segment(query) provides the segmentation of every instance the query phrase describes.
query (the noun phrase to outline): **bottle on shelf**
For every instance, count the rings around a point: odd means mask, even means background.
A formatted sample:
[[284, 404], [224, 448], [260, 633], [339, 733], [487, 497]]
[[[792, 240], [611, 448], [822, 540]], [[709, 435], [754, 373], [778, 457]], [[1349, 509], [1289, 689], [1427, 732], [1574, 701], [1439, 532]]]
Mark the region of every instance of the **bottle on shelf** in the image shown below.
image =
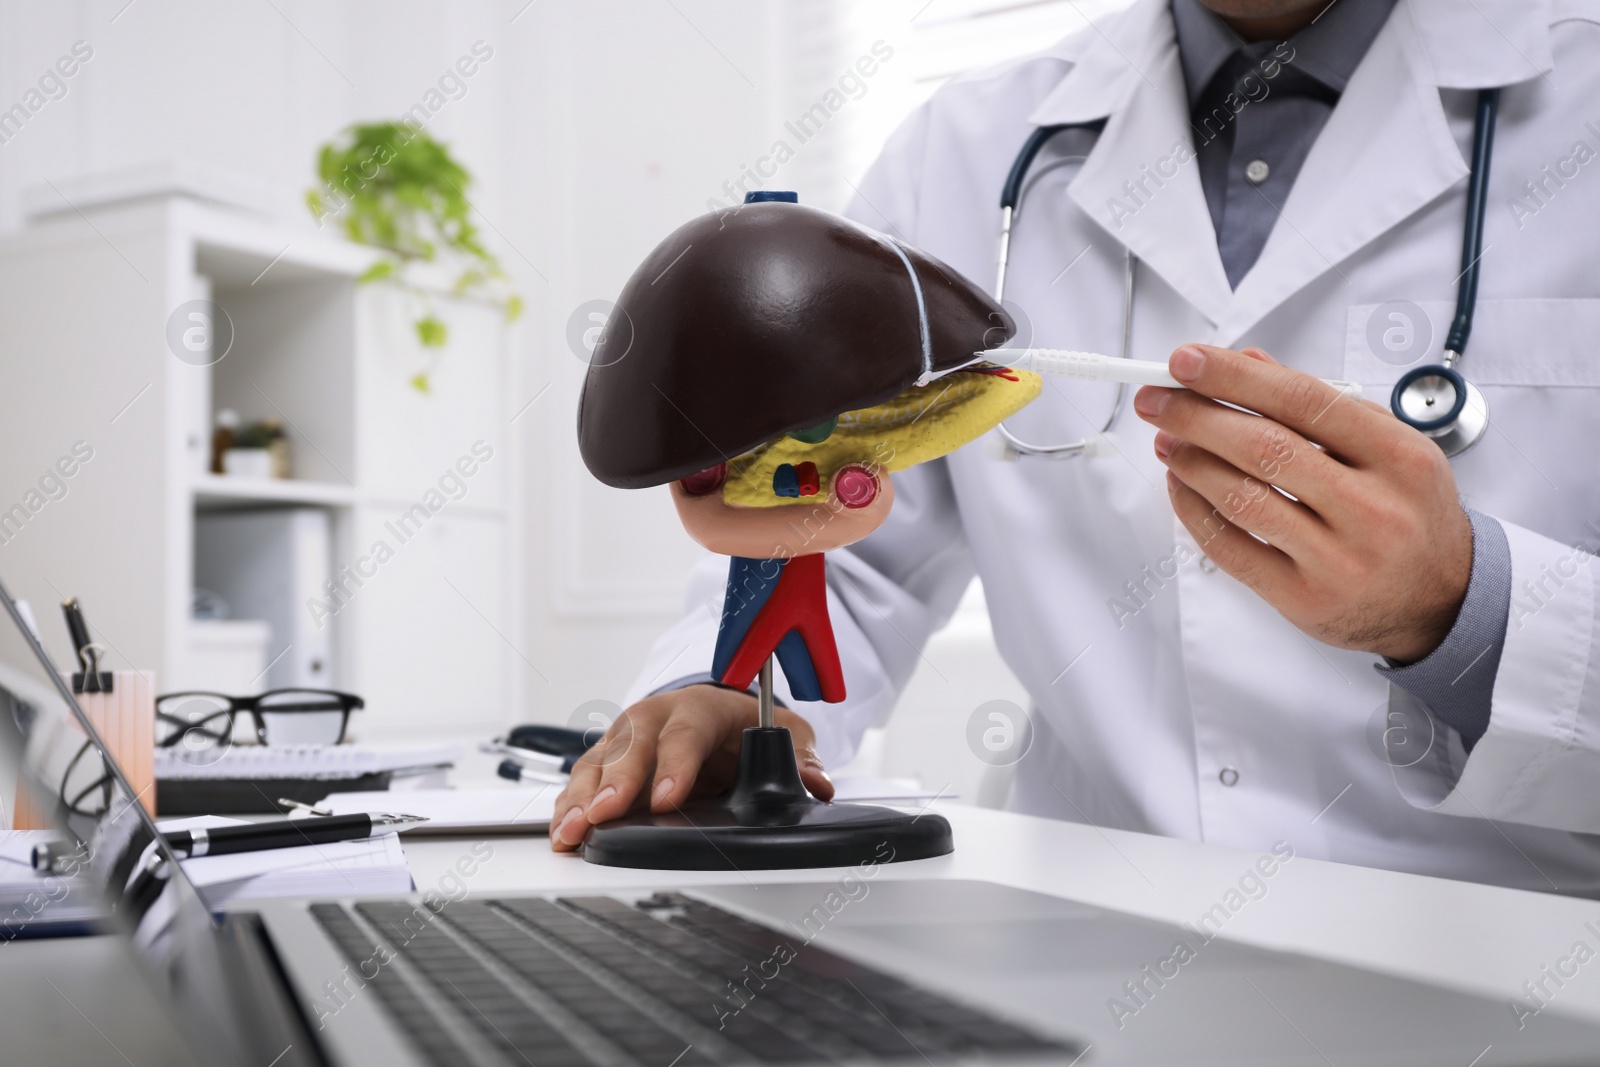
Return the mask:
[[280, 420], [261, 420], [260, 425], [267, 438], [267, 449], [269, 454], [270, 476], [275, 479], [288, 479], [292, 477], [291, 458], [289, 440]]
[[225, 474], [224, 455], [233, 446], [235, 434], [240, 424], [240, 418], [237, 412], [231, 409], [223, 409], [217, 413], [215, 428], [212, 435], [210, 470], [216, 474]]

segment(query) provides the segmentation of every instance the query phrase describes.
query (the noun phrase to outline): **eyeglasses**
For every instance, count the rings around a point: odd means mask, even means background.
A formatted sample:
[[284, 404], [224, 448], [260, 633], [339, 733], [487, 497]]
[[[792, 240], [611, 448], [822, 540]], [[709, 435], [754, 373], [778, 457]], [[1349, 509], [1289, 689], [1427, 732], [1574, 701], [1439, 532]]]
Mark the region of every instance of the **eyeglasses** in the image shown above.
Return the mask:
[[235, 743], [236, 716], [246, 712], [254, 725], [254, 742], [262, 745], [337, 744], [344, 742], [350, 712], [365, 707], [362, 697], [331, 690], [280, 689], [242, 698], [204, 691], [172, 693], [156, 698], [157, 747], [181, 747], [189, 752], [203, 752]]
[[93, 742], [85, 740], [67, 765], [60, 784], [59, 797], [61, 804], [72, 814], [97, 820], [109, 808], [113, 791], [114, 779], [103, 758], [99, 757]]

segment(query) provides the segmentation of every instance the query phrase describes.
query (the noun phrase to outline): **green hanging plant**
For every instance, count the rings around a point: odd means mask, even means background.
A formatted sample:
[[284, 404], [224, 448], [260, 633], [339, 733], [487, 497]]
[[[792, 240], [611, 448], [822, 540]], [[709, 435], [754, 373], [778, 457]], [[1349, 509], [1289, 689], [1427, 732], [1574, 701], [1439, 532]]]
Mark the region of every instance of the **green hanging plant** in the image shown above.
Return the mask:
[[[495, 256], [484, 247], [470, 217], [471, 205], [465, 194], [473, 178], [444, 145], [404, 121], [353, 125], [318, 151], [317, 172], [322, 186], [306, 191], [307, 202], [320, 227], [326, 219], [337, 219], [350, 239], [383, 250], [383, 256], [357, 278], [358, 284], [385, 280], [401, 286], [413, 305], [415, 335], [424, 349], [434, 353], [448, 342], [448, 325], [437, 316], [428, 293], [405, 279], [408, 266], [414, 262], [459, 261], [464, 265], [452, 288], [454, 295], [483, 294], [501, 306], [508, 322], [519, 317], [523, 305]], [[430, 391], [428, 368], [410, 379], [420, 392]]]

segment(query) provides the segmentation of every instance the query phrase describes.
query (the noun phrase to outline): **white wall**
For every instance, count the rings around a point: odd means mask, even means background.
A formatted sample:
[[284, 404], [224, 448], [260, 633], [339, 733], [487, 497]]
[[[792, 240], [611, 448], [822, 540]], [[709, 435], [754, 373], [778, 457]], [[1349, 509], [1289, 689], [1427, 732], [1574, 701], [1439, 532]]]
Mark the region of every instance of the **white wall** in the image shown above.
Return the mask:
[[[335, 4], [309, 0], [7, 0], [0, 8], [0, 112], [19, 100], [80, 39], [94, 55], [0, 150], [0, 233], [24, 225], [24, 190], [67, 178], [180, 158], [246, 174], [264, 186], [272, 213], [310, 229], [301, 195], [312, 182], [313, 149], [351, 121], [396, 117], [422, 98], [478, 40], [494, 54], [428, 124], [478, 176], [472, 198], [491, 242], [528, 302], [528, 315], [513, 329], [519, 403], [538, 398], [518, 422], [527, 470], [526, 658], [530, 707], [506, 710], [507, 719], [561, 720], [586, 699], [619, 699], [645, 647], [677, 611], [685, 570], [696, 551], [679, 529], [663, 492], [623, 493], [595, 484], [578, 462], [573, 419], [584, 366], [567, 344], [568, 318], [584, 301], [614, 297], [635, 263], [669, 230], [700, 211], [786, 134], [784, 122], [806, 110], [877, 39], [896, 53], [768, 185], [798, 188], [809, 203], [841, 208], [881, 137], [960, 63], [1042, 44], [1082, 24], [1072, 5], [945, 0], [850, 4], [842, 0], [451, 0], [350, 0]], [[980, 606], [959, 631], [929, 651], [947, 666], [913, 682], [918, 704], [960, 718], [977, 694], [1016, 697], [1016, 687], [992, 651]]]

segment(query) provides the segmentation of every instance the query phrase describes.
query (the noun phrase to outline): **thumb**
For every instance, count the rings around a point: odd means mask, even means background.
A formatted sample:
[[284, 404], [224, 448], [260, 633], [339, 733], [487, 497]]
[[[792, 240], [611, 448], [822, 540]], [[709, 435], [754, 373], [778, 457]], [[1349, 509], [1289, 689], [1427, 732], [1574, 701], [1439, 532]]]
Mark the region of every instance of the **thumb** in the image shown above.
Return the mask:
[[796, 757], [801, 779], [806, 788], [816, 799], [826, 802], [832, 799], [835, 791], [833, 782], [826, 772], [820, 759], [812, 747], [808, 745], [796, 749]]

